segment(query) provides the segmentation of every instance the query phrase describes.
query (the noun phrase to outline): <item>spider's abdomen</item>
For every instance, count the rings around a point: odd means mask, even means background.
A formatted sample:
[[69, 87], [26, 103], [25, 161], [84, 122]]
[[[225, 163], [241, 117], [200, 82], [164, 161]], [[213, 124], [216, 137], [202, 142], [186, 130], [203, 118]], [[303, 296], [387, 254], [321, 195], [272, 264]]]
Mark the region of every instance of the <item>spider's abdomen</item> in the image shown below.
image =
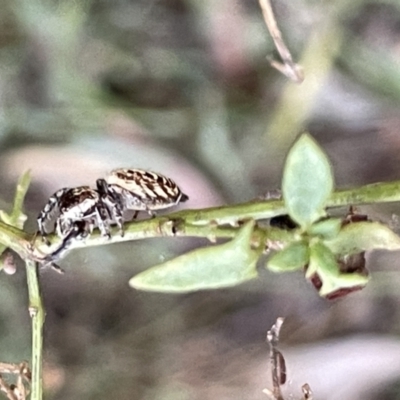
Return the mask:
[[129, 169], [122, 168], [111, 171], [106, 180], [108, 184], [113, 190], [121, 195], [127, 208], [137, 210], [156, 210], [166, 208], [187, 200], [188, 196], [184, 194], [173, 180], [160, 174], [139, 169]]

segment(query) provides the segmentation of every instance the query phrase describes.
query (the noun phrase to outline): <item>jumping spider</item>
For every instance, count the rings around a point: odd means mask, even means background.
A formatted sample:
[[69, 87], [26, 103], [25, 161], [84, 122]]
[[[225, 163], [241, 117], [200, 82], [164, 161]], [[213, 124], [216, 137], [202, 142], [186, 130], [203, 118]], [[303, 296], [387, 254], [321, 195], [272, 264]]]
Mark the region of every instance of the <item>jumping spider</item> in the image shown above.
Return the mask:
[[64, 188], [59, 190], [50, 197], [37, 219], [39, 231], [46, 244], [50, 244], [47, 238], [46, 224], [55, 219], [55, 230], [57, 234], [62, 240], [61, 245], [53, 252], [45, 257], [45, 261], [51, 263], [62, 256], [74, 240], [82, 240], [92, 232], [95, 227], [98, 227], [103, 236], [110, 238], [110, 223], [113, 218], [120, 229], [121, 236], [123, 234], [122, 217], [117, 207], [113, 207], [113, 202], [108, 199], [106, 194], [103, 195], [88, 186], [82, 186], [74, 188]]
[[141, 210], [146, 211], [154, 217], [156, 210], [167, 208], [188, 200], [188, 196], [181, 191], [174, 181], [162, 175], [138, 169], [120, 169], [112, 170], [106, 179], [98, 179], [96, 183], [98, 189], [93, 189], [88, 186], [61, 189], [52, 195], [39, 215], [37, 219], [39, 231], [44, 241], [48, 244], [46, 225], [55, 218], [55, 231], [62, 241], [59, 247], [51, 253], [45, 256], [44, 263], [55, 266], [54, 261], [62, 257], [73, 241], [85, 239], [97, 226], [103, 236], [110, 238], [110, 224], [115, 222], [119, 228], [121, 236], [124, 236], [123, 221], [123, 211], [131, 210], [135, 211], [133, 220]]
[[111, 171], [106, 179], [98, 179], [96, 183], [98, 191], [101, 195], [108, 207], [110, 207], [109, 200], [113, 203], [114, 210], [118, 209], [121, 214], [128, 210], [133, 210], [135, 213], [132, 219], [135, 219], [140, 211], [145, 211], [154, 216], [156, 210], [168, 208], [188, 200], [188, 196], [182, 192], [174, 181], [160, 174], [140, 169], [134, 169], [120, 168]]

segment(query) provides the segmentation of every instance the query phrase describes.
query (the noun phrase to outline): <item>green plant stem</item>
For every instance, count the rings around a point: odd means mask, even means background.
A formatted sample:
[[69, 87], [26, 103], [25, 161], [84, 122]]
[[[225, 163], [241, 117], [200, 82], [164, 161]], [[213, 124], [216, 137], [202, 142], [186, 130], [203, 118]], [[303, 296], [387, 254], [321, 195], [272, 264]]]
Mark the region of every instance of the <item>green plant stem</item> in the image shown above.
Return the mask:
[[28, 253], [28, 249], [29, 243], [33, 236], [20, 229], [0, 221], [0, 243], [12, 249], [18, 253], [22, 258]]
[[381, 182], [367, 185], [357, 188], [335, 191], [328, 202], [328, 207], [340, 207], [354, 205], [358, 205], [376, 203], [383, 203], [400, 201], [400, 181], [395, 181], [391, 182]]
[[[14, 200], [13, 208], [10, 217], [12, 221], [11, 225], [22, 227], [27, 217], [23, 213], [23, 205], [27, 191], [30, 185], [31, 179], [31, 175], [29, 169], [20, 177], [17, 185], [16, 192]], [[21, 221], [21, 216], [23, 217]]]
[[[186, 210], [175, 213], [169, 215], [170, 218], [180, 218], [189, 223], [196, 225], [208, 224], [212, 222], [219, 224], [228, 224], [235, 225], [239, 221], [252, 218], [257, 220], [262, 219], [267, 219], [288, 213], [282, 200], [269, 200], [267, 201], [261, 201], [244, 203], [231, 206], [210, 208], [202, 210]], [[374, 203], [378, 203], [395, 202], [400, 201], [400, 181], [384, 182], [367, 185], [358, 188], [342, 190], [334, 192], [328, 201], [326, 208], [341, 207]]]
[[[30, 184], [31, 178], [30, 171], [26, 171], [19, 179], [16, 190], [12, 212], [8, 214], [2, 210], [0, 210], [0, 219], [6, 223], [12, 226], [17, 228], [22, 229], [27, 218], [23, 211], [23, 204], [25, 197], [27, 191]], [[0, 240], [0, 255], [5, 251], [7, 246]], [[3, 268], [3, 263], [4, 262], [0, 261], [0, 269]]]
[[31, 368], [32, 372], [31, 395], [31, 400], [42, 400], [43, 391], [42, 378], [43, 345], [43, 328], [45, 316], [45, 313], [41, 296], [38, 271], [39, 265], [35, 261], [26, 260], [26, 265], [29, 300], [29, 311], [32, 321], [32, 355]]
[[[260, 220], [272, 218], [287, 213], [283, 200], [259, 200], [230, 206], [215, 207], [198, 210], [184, 210], [159, 217], [140, 221], [133, 221], [125, 224], [125, 237], [118, 235], [115, 228], [111, 240], [101, 237], [96, 230], [86, 241], [76, 241], [70, 248], [86, 247], [118, 242], [144, 239], [153, 237], [182, 236], [204, 237], [212, 239], [217, 238], [229, 238], [235, 236], [240, 222], [249, 219]], [[372, 184], [352, 189], [336, 191], [328, 201], [327, 207], [342, 207], [361, 204], [393, 202], [400, 201], [400, 181]], [[24, 259], [31, 257], [29, 246], [32, 239], [32, 235], [4, 223], [0, 222], [0, 242], [13, 249]], [[50, 250], [38, 237], [35, 243], [36, 259], [40, 258], [40, 253], [47, 254]], [[59, 243], [59, 238], [54, 234], [49, 236], [49, 240], [54, 244]], [[268, 234], [279, 236], [276, 230], [269, 230]], [[285, 233], [281, 233], [283, 241]], [[221, 225], [230, 225], [230, 227]]]

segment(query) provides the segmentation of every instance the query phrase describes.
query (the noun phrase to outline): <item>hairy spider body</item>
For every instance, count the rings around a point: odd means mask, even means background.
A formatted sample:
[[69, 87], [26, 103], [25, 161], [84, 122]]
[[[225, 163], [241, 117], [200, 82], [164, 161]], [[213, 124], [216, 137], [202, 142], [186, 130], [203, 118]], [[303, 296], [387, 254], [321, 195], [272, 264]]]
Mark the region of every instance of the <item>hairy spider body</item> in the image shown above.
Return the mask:
[[101, 200], [99, 193], [87, 186], [81, 186], [74, 188], [64, 188], [59, 190], [51, 196], [39, 215], [37, 220], [40, 233], [45, 237], [48, 233], [45, 227], [46, 224], [55, 218], [55, 230], [60, 237], [64, 237], [71, 229], [75, 222], [80, 221], [85, 221], [90, 230], [98, 223], [99, 228], [104, 236], [109, 236], [109, 229], [105, 222], [108, 212]]
[[[52, 195], [37, 218], [39, 231], [45, 243], [50, 244], [46, 237], [51, 232], [55, 231], [62, 240], [60, 246], [51, 253], [45, 256], [42, 262], [55, 266], [54, 262], [61, 257], [75, 240], [81, 240], [91, 234], [94, 228], [98, 227], [102, 235], [110, 238], [110, 224], [115, 222], [120, 229], [121, 236], [123, 236], [123, 212], [129, 210], [135, 211], [135, 219], [139, 211], [145, 211], [154, 216], [154, 211], [170, 207], [188, 200], [188, 196], [181, 191], [174, 181], [162, 175], [156, 173], [138, 169], [120, 169], [112, 170], [106, 179], [97, 179], [97, 189], [93, 189], [88, 186], [82, 186], [74, 188], [63, 188]], [[55, 220], [55, 227], [49, 233], [45, 227]]]
[[[111, 208], [111, 201], [97, 191], [87, 186], [82, 186], [74, 188], [64, 188], [59, 190], [51, 196], [42, 211], [40, 212], [37, 220], [40, 233], [48, 245], [49, 243], [45, 236], [55, 230], [58, 236], [62, 239], [62, 243], [54, 252], [47, 256], [47, 260], [54, 260], [60, 258], [74, 240], [81, 240], [91, 234], [94, 228], [98, 227], [102, 235], [111, 238], [110, 229], [111, 213], [119, 226], [122, 234], [122, 217], [118, 219], [118, 211]], [[55, 229], [48, 232], [45, 226], [49, 223], [55, 219]], [[110, 206], [106, 205], [110, 202]]]
[[149, 214], [154, 215], [154, 211], [167, 208], [188, 200], [188, 196], [182, 192], [175, 182], [169, 178], [157, 173], [139, 169], [132, 169], [120, 168], [110, 172], [106, 179], [97, 179], [97, 190], [107, 200], [111, 199], [117, 209], [118, 207], [121, 212], [128, 210], [132, 210], [136, 212], [135, 217], [139, 211], [147, 211]]

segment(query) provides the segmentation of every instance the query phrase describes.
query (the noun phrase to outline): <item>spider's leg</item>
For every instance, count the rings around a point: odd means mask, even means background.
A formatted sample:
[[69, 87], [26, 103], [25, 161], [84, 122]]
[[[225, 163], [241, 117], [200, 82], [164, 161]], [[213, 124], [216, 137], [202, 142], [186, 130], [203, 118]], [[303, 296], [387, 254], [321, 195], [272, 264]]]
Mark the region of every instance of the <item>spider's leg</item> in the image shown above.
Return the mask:
[[[135, 200], [140, 208], [140, 210], [142, 210], [146, 212], [153, 218], [157, 215], [156, 214], [154, 211], [152, 211], [150, 207], [151, 203], [145, 201], [135, 196], [136, 198]], [[139, 211], [137, 211], [136, 213], [136, 217], [137, 215]]]
[[97, 190], [100, 195], [103, 204], [109, 214], [109, 219], [115, 219], [116, 224], [119, 228], [121, 237], [125, 236], [124, 235], [123, 220], [123, 213], [124, 205], [122, 200], [122, 196], [114, 190], [113, 185], [109, 185], [104, 179], [98, 179], [96, 182]]
[[[100, 231], [102, 236], [106, 236], [109, 240], [111, 237], [109, 225], [109, 219], [110, 217], [107, 209], [101, 202], [99, 205], [95, 207], [95, 221]], [[92, 223], [94, 222], [89, 222]]]
[[42, 236], [44, 242], [48, 245], [51, 244], [46, 237], [47, 233], [45, 228], [45, 224], [49, 221], [55, 216], [56, 212], [59, 212], [58, 205], [60, 200], [65, 193], [69, 189], [64, 188], [59, 190], [51, 196], [46, 204], [39, 214], [37, 218], [38, 227], [39, 231]]
[[60, 274], [64, 274], [66, 272], [60, 267], [59, 266], [59, 265], [53, 262], [52, 262], [48, 264], [49, 267], [56, 272]]
[[57, 219], [56, 224], [56, 231], [58, 236], [62, 238], [64, 238], [70, 231], [73, 227], [72, 219], [64, 217], [64, 215], [62, 215]]
[[[49, 245], [51, 244], [48, 238], [47, 237], [47, 232], [43, 231], [41, 233], [42, 240], [47, 246], [51, 246]], [[35, 236], [35, 241], [36, 239], [37, 233]]]
[[157, 216], [156, 212], [151, 210], [147, 208], [146, 211], [150, 216], [151, 218], [155, 218]]
[[107, 181], [104, 179], [97, 179], [96, 183], [97, 191], [100, 195], [102, 197], [106, 196], [108, 195], [110, 190]]
[[94, 216], [89, 221], [90, 232], [92, 232], [93, 228], [97, 226], [100, 231], [102, 236], [106, 236], [109, 240], [111, 238], [110, 227], [110, 222], [111, 216], [108, 209], [100, 197], [98, 204], [94, 208]]
[[123, 209], [120, 201], [112, 201], [110, 198], [107, 202], [107, 208], [111, 210], [110, 211], [112, 218], [115, 219], [116, 224], [119, 228], [120, 236], [122, 237], [124, 236], [123, 217], [123, 213], [122, 211]]
[[123, 217], [121, 208], [117, 206], [114, 206], [113, 211], [114, 217], [119, 228], [120, 236], [123, 237], [124, 235]]
[[68, 250], [72, 243], [77, 240], [81, 240], [88, 236], [87, 227], [85, 221], [76, 221], [71, 227], [71, 229], [67, 232], [58, 248], [52, 252], [52, 253], [45, 257], [45, 265], [57, 265], [53, 262], [63, 257]]
[[137, 218], [140, 211], [145, 211], [151, 215], [155, 214], [150, 210], [148, 206], [140, 197], [133, 193], [126, 191], [125, 194], [125, 205], [126, 209], [130, 210], [134, 210], [134, 214], [132, 218], [133, 221]]
[[144, 211], [148, 213], [149, 214], [151, 218], [155, 218], [156, 216], [156, 212], [150, 209], [149, 205], [142, 201], [143, 202], [141, 202], [144, 208]]
[[[29, 247], [31, 251], [34, 247], [39, 231], [36, 231], [33, 236], [29, 244]], [[49, 245], [49, 243], [46, 244]]]

